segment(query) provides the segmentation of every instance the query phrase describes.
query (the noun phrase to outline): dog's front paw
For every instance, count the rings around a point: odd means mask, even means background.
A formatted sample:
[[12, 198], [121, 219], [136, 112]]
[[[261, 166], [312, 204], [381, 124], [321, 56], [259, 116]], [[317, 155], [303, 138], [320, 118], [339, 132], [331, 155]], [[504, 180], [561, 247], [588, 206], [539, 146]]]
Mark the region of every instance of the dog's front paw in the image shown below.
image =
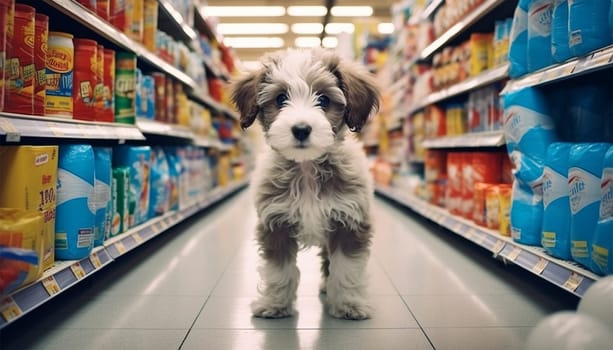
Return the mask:
[[348, 302], [343, 302], [336, 305], [329, 305], [329, 314], [336, 318], [351, 320], [362, 320], [369, 319], [372, 313], [372, 309], [369, 305], [365, 304]]
[[293, 316], [294, 310], [291, 305], [280, 306], [282, 305], [273, 305], [269, 300], [261, 299], [253, 302], [251, 305], [252, 312], [255, 317], [268, 318], [283, 318]]

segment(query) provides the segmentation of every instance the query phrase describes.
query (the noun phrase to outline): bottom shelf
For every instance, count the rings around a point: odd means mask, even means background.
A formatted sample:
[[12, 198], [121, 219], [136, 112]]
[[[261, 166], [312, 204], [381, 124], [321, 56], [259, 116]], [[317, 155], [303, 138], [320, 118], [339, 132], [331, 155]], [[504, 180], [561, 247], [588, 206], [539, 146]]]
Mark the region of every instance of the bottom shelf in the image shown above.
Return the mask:
[[211, 206], [248, 185], [248, 181], [245, 180], [223, 188], [218, 188], [210, 193], [204, 201], [180, 210], [171, 212], [159, 217], [154, 218], [148, 221], [104, 242], [103, 246], [96, 247], [89, 256], [80, 260], [64, 261], [56, 261], [54, 267], [46, 271], [38, 281], [23, 287], [8, 295], [0, 296], [0, 330], [4, 327], [90, 276], [123, 255], [193, 215]]
[[440, 225], [478, 245], [492, 252], [495, 257], [502, 257], [505, 261], [509, 261], [562, 288], [580, 297], [584, 294], [591, 284], [597, 281], [600, 277], [582, 267], [574, 262], [558, 259], [548, 254], [541, 247], [528, 246], [515, 242], [509, 237], [501, 236], [497, 231], [488, 229], [477, 225], [471, 221], [451, 214], [446, 210], [431, 204], [413, 195], [403, 194], [398, 189], [376, 186], [376, 193], [406, 207]]

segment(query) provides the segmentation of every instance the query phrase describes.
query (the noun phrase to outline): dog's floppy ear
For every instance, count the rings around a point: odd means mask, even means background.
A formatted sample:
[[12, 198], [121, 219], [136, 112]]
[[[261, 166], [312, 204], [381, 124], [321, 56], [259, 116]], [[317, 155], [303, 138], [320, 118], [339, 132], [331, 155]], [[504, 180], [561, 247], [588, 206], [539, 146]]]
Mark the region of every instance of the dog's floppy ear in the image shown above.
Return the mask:
[[344, 118], [346, 123], [351, 131], [357, 132], [361, 130], [371, 114], [377, 112], [379, 108], [380, 93], [373, 79], [364, 68], [356, 64], [351, 64], [344, 62], [339, 62], [337, 69], [336, 74], [340, 81], [340, 87], [345, 95], [347, 103]]
[[259, 112], [259, 108], [256, 101], [258, 86], [261, 80], [263, 73], [262, 69], [257, 71], [251, 72], [235, 81], [231, 87], [231, 97], [240, 112], [240, 123], [243, 130], [253, 124]]

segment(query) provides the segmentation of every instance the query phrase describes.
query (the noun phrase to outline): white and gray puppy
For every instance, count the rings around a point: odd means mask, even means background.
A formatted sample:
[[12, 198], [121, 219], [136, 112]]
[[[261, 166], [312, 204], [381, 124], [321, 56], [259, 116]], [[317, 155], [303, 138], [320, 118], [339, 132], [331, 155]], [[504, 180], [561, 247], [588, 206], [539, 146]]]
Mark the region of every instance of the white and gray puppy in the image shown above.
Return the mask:
[[300, 273], [296, 264], [298, 249], [317, 245], [321, 250], [323, 282], [320, 291], [327, 293], [328, 310], [333, 317], [358, 320], [369, 318], [372, 313], [366, 295], [366, 269], [372, 235], [370, 209], [373, 190], [365, 156], [360, 144], [348, 135], [347, 130], [359, 131], [379, 105], [379, 93], [369, 75], [361, 66], [344, 62], [333, 52], [320, 49], [308, 50], [289, 49], [264, 57], [262, 68], [241, 78], [233, 86], [232, 97], [240, 112], [241, 127], [247, 128], [257, 119], [262, 125], [268, 147], [260, 159], [252, 179], [259, 222], [256, 235], [263, 264], [259, 270], [262, 282], [259, 287], [260, 297], [252, 305], [253, 314], [259, 317], [274, 318], [287, 317], [293, 314]]

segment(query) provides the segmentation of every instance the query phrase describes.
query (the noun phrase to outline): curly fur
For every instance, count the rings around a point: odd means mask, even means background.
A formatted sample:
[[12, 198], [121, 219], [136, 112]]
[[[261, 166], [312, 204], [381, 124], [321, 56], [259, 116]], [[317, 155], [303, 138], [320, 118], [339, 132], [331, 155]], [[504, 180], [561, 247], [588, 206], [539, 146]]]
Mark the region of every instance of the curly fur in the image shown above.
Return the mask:
[[[296, 266], [296, 256], [301, 248], [316, 246], [321, 247], [323, 282], [321, 290], [327, 292], [328, 309], [331, 316], [349, 319], [364, 319], [370, 317], [371, 309], [367, 303], [365, 270], [367, 263], [371, 238], [370, 204], [373, 192], [365, 156], [359, 143], [348, 135], [348, 130], [359, 130], [372, 112], [378, 108], [379, 95], [369, 76], [358, 67], [344, 63], [333, 53], [321, 50], [287, 50], [263, 59], [263, 68], [244, 77], [234, 84], [232, 96], [241, 114], [241, 126], [248, 127], [257, 119], [262, 126], [269, 147], [259, 160], [252, 182], [258, 219], [256, 236], [263, 263], [259, 270], [262, 281], [259, 287], [260, 298], [251, 305], [255, 316], [273, 318], [293, 315], [300, 273]], [[295, 126], [309, 127], [308, 138], [300, 139], [294, 131]]]

